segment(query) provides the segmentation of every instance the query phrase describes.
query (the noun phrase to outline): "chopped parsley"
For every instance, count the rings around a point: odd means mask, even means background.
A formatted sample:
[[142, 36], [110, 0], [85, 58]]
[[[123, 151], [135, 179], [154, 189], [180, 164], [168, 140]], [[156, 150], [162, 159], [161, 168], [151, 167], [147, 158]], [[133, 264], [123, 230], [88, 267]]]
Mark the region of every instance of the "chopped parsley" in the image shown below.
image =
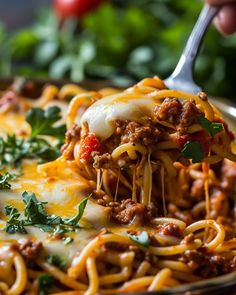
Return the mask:
[[4, 174], [0, 174], [0, 190], [7, 190], [11, 189], [11, 185], [8, 181], [8, 180], [12, 180], [15, 179], [16, 176], [13, 174], [11, 174], [7, 172]]
[[20, 215], [20, 214], [17, 209], [9, 205], [5, 207], [5, 212], [6, 216], [9, 216], [9, 219], [6, 224], [5, 230], [6, 232], [11, 234], [16, 232], [24, 234], [27, 233], [24, 226], [24, 222], [23, 221], [19, 219]]
[[61, 269], [64, 269], [67, 263], [66, 258], [62, 257], [61, 257], [58, 255], [50, 255], [46, 257], [46, 261], [50, 264], [58, 267]]
[[49, 294], [49, 292], [51, 288], [54, 284], [54, 278], [51, 276], [47, 274], [43, 274], [39, 276], [39, 295], [45, 295]]
[[23, 233], [27, 233], [26, 228], [28, 226], [34, 226], [45, 232], [56, 234], [69, 232], [74, 230], [79, 227], [78, 223], [82, 217], [88, 200], [88, 198], [83, 199], [78, 206], [78, 211], [76, 215], [70, 218], [66, 218], [64, 219], [59, 216], [55, 215], [48, 215], [44, 207], [47, 202], [42, 202], [38, 201], [34, 193], [28, 192], [24, 192], [22, 195], [25, 206], [23, 215], [25, 216], [21, 218], [21, 214], [19, 213], [17, 209], [11, 206], [5, 206], [5, 212], [6, 216], [9, 216], [9, 220], [7, 222], [5, 230], [9, 233], [17, 233], [15, 232]]
[[198, 141], [187, 141], [184, 145], [184, 146], [181, 152], [184, 158], [185, 157], [187, 159], [192, 159], [193, 164], [194, 163], [197, 163], [202, 161], [204, 157], [204, 153], [203, 149], [201, 145]]
[[[57, 121], [61, 119], [60, 113], [60, 109], [57, 107], [49, 107], [48, 109], [42, 110], [38, 108], [34, 108], [29, 110], [26, 115], [26, 121], [30, 124], [31, 128], [31, 133], [30, 137], [26, 139], [18, 138], [15, 134], [11, 135], [8, 134], [6, 138], [0, 138], [0, 167], [11, 166], [9, 167], [19, 168], [23, 159], [35, 159], [41, 163], [48, 161], [54, 160], [60, 156], [60, 146], [62, 145], [64, 136], [65, 136], [66, 128], [64, 124], [57, 126]], [[55, 137], [57, 140], [57, 144], [52, 145], [47, 139], [40, 137], [44, 135], [49, 135]]]
[[140, 234], [136, 235], [135, 235], [128, 233], [129, 238], [136, 243], [142, 246], [147, 248], [148, 246], [149, 248], [150, 243], [150, 239], [148, 233], [145, 231], [141, 232]]
[[74, 239], [73, 238], [68, 236], [69, 237], [66, 237], [62, 238], [64, 244], [67, 245], [73, 242]]
[[209, 134], [213, 137], [220, 132], [223, 131], [223, 124], [221, 123], [212, 122], [210, 121], [206, 118], [202, 116], [198, 116], [197, 118], [197, 122], [205, 129], [207, 130]]
[[80, 203], [79, 202], [77, 213], [74, 217], [64, 219], [64, 224], [72, 226], [76, 226], [81, 218], [84, 212], [85, 208], [87, 204], [88, 198], [83, 199]]
[[54, 125], [61, 119], [60, 112], [61, 112], [60, 108], [56, 106], [51, 106], [53, 107], [50, 107], [45, 110], [43, 110], [39, 108], [33, 108], [28, 111], [26, 115], [26, 121], [30, 124], [31, 128], [31, 137], [33, 138], [39, 135], [47, 135], [62, 139], [64, 136], [66, 131], [66, 127], [64, 124], [60, 125]]

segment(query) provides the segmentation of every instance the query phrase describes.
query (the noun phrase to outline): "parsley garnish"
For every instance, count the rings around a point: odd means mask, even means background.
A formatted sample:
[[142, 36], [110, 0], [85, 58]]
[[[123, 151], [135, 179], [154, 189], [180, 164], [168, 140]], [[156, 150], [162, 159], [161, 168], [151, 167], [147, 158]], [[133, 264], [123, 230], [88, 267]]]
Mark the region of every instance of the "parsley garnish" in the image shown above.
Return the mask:
[[136, 243], [144, 247], [149, 247], [150, 243], [150, 239], [148, 233], [145, 231], [144, 231], [137, 235], [129, 234], [128, 233], [129, 238]]
[[204, 157], [204, 153], [201, 144], [197, 141], [187, 141], [184, 145], [184, 147], [181, 152], [184, 158], [185, 157], [187, 159], [192, 159], [193, 164], [194, 163], [201, 162]]
[[51, 287], [52, 287], [54, 283], [54, 278], [52, 276], [45, 274], [43, 274], [39, 276], [39, 295], [47, 295], [49, 292]]
[[0, 174], [0, 190], [7, 190], [11, 189], [11, 185], [8, 181], [8, 180], [12, 180], [15, 179], [16, 176], [7, 172], [8, 173], [2, 174], [4, 175]]
[[9, 205], [5, 207], [5, 214], [10, 217], [8, 221], [7, 220], [6, 229], [5, 227], [6, 232], [11, 233], [20, 232], [18, 233], [23, 233], [23, 234], [27, 233], [24, 227], [24, 221], [20, 220], [19, 221], [20, 214], [17, 209]]
[[50, 255], [46, 257], [46, 261], [50, 264], [58, 267], [61, 269], [64, 269], [66, 265], [67, 261], [66, 263], [66, 258], [63, 258], [58, 255]]
[[[41, 163], [48, 161], [54, 160], [60, 156], [60, 147], [66, 131], [65, 125], [54, 126], [61, 118], [60, 113], [60, 109], [57, 107], [50, 107], [44, 111], [38, 108], [34, 108], [29, 110], [26, 115], [26, 121], [30, 124], [31, 128], [31, 136], [27, 139], [23, 139], [17, 138], [15, 134], [6, 136], [6, 139], [0, 138], [0, 168], [7, 165], [13, 167], [19, 168], [23, 159], [35, 159]], [[51, 145], [46, 139], [41, 137], [43, 135], [49, 135], [54, 137], [58, 139], [58, 143], [55, 145]]]
[[84, 212], [85, 208], [87, 204], [88, 198], [83, 199], [80, 203], [79, 202], [77, 213], [74, 217], [70, 218], [68, 218], [64, 219], [64, 224], [72, 226], [76, 226], [79, 221], [81, 218]]
[[222, 123], [218, 123], [209, 121], [208, 119], [202, 116], [198, 116], [197, 119], [197, 121], [203, 128], [207, 130], [209, 134], [213, 137], [220, 132], [223, 131], [223, 127]]
[[67, 245], [73, 242], [74, 239], [73, 238], [68, 236], [69, 237], [66, 237], [62, 238], [64, 244]]
[[47, 161], [54, 160], [60, 156], [60, 151], [59, 146], [51, 146], [49, 142], [44, 139], [40, 138], [20, 139], [13, 135], [8, 135], [6, 139], [0, 138], [0, 167], [8, 166], [18, 168], [20, 168], [23, 159], [35, 159], [41, 163]]
[[43, 110], [39, 108], [33, 108], [28, 111], [26, 115], [26, 121], [30, 124], [31, 128], [31, 137], [33, 138], [39, 135], [49, 135], [58, 138], [63, 139], [66, 131], [66, 127], [63, 123], [63, 125], [55, 126], [56, 122], [61, 119], [60, 113], [61, 111], [59, 107], [53, 106], [54, 107], [50, 107], [45, 110]]
[[22, 195], [25, 205], [24, 214], [24, 218], [20, 219], [20, 214], [16, 208], [9, 206], [5, 206], [5, 214], [10, 217], [7, 222], [5, 230], [9, 233], [13, 233], [17, 232], [22, 233], [27, 233], [25, 227], [30, 226], [34, 226], [45, 232], [56, 234], [69, 232], [74, 230], [79, 227], [78, 223], [82, 217], [88, 200], [88, 198], [83, 199], [78, 206], [78, 211], [76, 215], [70, 218], [66, 218], [64, 219], [59, 216], [53, 215], [48, 215], [44, 207], [47, 202], [42, 202], [38, 201], [34, 193], [24, 192]]

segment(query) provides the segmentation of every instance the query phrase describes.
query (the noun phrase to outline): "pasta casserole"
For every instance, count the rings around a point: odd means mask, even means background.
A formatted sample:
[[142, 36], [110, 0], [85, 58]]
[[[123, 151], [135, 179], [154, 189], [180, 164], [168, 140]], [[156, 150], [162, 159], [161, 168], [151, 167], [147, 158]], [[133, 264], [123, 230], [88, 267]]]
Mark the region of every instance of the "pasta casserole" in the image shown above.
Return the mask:
[[234, 136], [218, 109], [210, 103], [206, 94], [202, 92], [197, 95], [167, 89], [161, 79], [156, 77], [145, 79], [125, 91], [105, 87], [99, 91], [86, 90], [74, 84], [67, 84], [60, 88], [53, 85], [46, 85], [39, 97], [34, 98], [34, 83], [29, 81], [17, 80], [7, 89], [1, 93], [0, 105], [0, 293], [9, 295], [30, 294], [78, 295], [109, 294], [163, 290], [226, 274], [236, 270], [236, 218], [235, 202], [236, 156], [234, 152]]

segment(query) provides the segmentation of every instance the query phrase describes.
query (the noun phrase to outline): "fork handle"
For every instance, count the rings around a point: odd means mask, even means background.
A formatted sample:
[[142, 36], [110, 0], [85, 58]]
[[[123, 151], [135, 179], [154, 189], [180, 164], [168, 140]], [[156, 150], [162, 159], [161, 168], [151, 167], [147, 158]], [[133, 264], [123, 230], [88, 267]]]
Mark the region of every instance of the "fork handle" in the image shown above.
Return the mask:
[[203, 37], [204, 37], [208, 27], [221, 8], [221, 6], [214, 6], [206, 4], [203, 8], [198, 19], [194, 28], [188, 40], [184, 50], [180, 59], [173, 74], [174, 76], [183, 72], [188, 75], [190, 79], [192, 78], [192, 74], [194, 67], [196, 58], [199, 52], [202, 43]]
[[194, 62], [197, 56], [200, 49], [203, 38], [204, 37], [208, 27], [212, 21], [213, 19], [218, 13], [221, 8], [221, 6], [214, 6], [208, 5], [206, 4], [202, 10], [197, 22], [188, 40], [185, 48], [183, 52], [186, 58], [190, 59]]

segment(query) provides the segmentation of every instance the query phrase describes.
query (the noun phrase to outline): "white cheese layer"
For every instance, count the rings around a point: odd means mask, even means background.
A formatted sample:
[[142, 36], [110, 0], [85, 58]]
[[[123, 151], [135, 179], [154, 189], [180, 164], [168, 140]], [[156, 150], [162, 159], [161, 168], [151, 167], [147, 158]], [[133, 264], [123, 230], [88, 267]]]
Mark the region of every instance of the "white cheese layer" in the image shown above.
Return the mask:
[[155, 100], [145, 95], [126, 93], [122, 93], [103, 98], [99, 100], [89, 107], [82, 116], [80, 121], [81, 127], [83, 124], [87, 124], [90, 132], [94, 134], [103, 140], [107, 139], [114, 133], [115, 129], [115, 120], [127, 120], [136, 121], [142, 123], [146, 121], [148, 117], [152, 116], [152, 111], [155, 106]]

